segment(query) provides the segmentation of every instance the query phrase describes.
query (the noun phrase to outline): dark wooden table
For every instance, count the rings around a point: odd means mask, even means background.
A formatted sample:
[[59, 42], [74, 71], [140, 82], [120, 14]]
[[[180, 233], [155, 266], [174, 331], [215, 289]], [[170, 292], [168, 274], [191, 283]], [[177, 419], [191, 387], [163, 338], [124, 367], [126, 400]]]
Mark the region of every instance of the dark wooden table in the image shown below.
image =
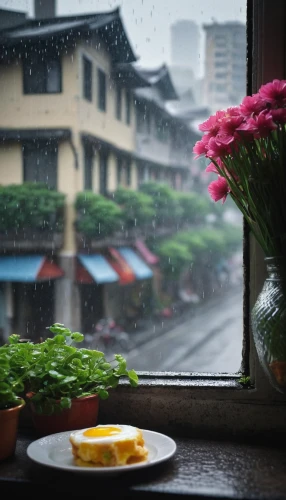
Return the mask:
[[119, 475], [100, 478], [96, 476], [76, 474], [39, 465], [30, 460], [26, 453], [27, 446], [36, 438], [32, 433], [19, 433], [15, 457], [0, 463], [0, 489], [9, 493], [28, 493], [30, 498], [45, 498], [49, 495], [64, 494], [70, 497], [98, 497], [100, 489], [105, 498], [145, 498], [149, 500], [157, 498], [200, 498], [276, 500], [286, 500], [286, 448], [272, 447], [264, 445], [176, 437], [172, 436], [177, 445], [176, 454], [166, 462]]

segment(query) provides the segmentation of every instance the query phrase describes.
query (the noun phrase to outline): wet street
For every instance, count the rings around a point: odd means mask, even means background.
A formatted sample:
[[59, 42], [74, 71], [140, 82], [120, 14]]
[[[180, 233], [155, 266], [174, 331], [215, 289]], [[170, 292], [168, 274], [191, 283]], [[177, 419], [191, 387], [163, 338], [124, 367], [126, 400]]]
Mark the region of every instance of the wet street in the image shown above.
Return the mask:
[[133, 340], [138, 344], [128, 353], [124, 354], [128, 362], [129, 367], [139, 371], [216, 372], [232, 373], [239, 370], [241, 361], [242, 343], [242, 288], [234, 287], [224, 293], [212, 298], [205, 304], [200, 304], [184, 315], [183, 322], [164, 332], [158, 323], [153, 327], [153, 331], [136, 333]]

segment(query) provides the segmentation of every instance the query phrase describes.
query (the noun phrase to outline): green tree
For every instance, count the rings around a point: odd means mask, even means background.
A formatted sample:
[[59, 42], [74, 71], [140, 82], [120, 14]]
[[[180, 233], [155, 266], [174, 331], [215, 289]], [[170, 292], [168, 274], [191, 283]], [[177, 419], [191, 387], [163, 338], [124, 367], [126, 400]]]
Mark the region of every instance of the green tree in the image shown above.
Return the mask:
[[119, 187], [113, 194], [113, 198], [115, 202], [119, 205], [122, 211], [122, 216], [124, 225], [128, 228], [137, 227], [143, 226], [147, 224], [151, 224], [152, 220], [155, 216], [155, 211], [153, 203], [153, 199], [148, 195], [144, 193], [139, 191], [135, 191], [124, 187]]
[[105, 198], [104, 196], [87, 191], [85, 192], [78, 193], [75, 204], [77, 212], [77, 217], [75, 225], [77, 230], [82, 233], [87, 237], [92, 238], [102, 238], [111, 235], [119, 228], [122, 215], [122, 212], [119, 206], [114, 202]]

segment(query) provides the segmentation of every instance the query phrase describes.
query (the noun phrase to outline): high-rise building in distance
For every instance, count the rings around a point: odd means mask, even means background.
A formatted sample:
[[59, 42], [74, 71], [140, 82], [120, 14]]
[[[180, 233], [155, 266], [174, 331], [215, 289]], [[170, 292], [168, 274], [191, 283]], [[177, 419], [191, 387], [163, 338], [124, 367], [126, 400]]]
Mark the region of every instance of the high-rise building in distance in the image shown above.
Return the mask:
[[191, 69], [196, 77], [199, 71], [200, 65], [200, 56], [199, 52], [200, 38], [199, 26], [193, 20], [179, 20], [171, 25], [171, 65], [174, 66], [187, 67]]
[[204, 104], [208, 106], [214, 112], [220, 109], [225, 109], [230, 106], [238, 105], [246, 94], [246, 27], [244, 23], [228, 21], [230, 22], [202, 25], [206, 35], [205, 46], [204, 96]]

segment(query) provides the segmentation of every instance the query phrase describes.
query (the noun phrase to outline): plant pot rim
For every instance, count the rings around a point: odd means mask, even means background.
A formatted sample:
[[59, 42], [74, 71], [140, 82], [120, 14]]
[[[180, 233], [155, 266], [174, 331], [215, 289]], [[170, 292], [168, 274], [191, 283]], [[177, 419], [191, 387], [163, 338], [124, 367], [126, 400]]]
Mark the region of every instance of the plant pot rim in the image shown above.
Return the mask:
[[0, 412], [8, 412], [6, 413], [10, 412], [13, 413], [11, 412], [17, 411], [23, 408], [26, 404], [26, 403], [23, 399], [19, 404], [12, 407], [6, 408], [4, 408], [0, 409]]
[[[89, 399], [94, 399], [99, 397], [97, 393], [89, 395], [83, 396], [82, 396], [71, 398], [71, 401], [76, 403], [82, 400]], [[31, 391], [27, 393], [26, 392], [26, 396], [29, 400], [30, 399], [37, 393]], [[59, 398], [56, 402], [60, 402]]]

